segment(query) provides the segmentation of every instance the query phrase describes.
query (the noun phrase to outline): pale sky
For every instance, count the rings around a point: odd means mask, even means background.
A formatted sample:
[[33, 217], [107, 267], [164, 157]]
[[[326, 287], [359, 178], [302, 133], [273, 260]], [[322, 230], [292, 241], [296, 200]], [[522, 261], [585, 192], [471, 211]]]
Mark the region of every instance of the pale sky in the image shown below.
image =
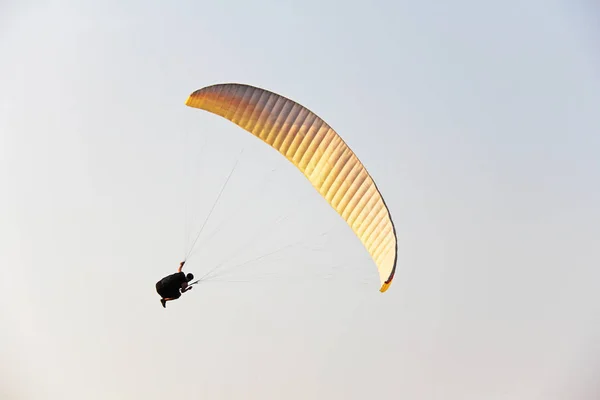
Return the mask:
[[[600, 48], [600, 10], [592, 1], [563, 0], [475, 1], [235, 1], [40, 1], [0, 0], [0, 291], [0, 399], [160, 399], [181, 397], [215, 399], [597, 400], [600, 396]], [[183, 104], [189, 94], [203, 86], [229, 82], [247, 83], [274, 91], [309, 107], [336, 129], [372, 173], [393, 215], [400, 244], [395, 282], [385, 294], [380, 293], [376, 268], [357, 238], [303, 176], [279, 154], [227, 120]], [[153, 284], [176, 270], [236, 160], [240, 160], [185, 269], [199, 277], [222, 263], [221, 274], [162, 308]]]

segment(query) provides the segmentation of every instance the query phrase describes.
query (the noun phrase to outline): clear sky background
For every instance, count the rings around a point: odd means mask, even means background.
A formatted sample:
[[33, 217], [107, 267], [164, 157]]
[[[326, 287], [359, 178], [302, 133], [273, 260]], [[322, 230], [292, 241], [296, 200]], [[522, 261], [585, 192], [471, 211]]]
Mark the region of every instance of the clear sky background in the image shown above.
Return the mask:
[[[21, 1], [1, 0], [0, 13], [0, 399], [155, 399], [174, 398], [239, 399], [592, 400], [600, 398], [600, 17], [597, 3], [570, 0], [337, 2], [331, 1]], [[183, 105], [188, 95], [200, 87], [223, 82], [247, 83], [275, 91], [312, 109], [338, 131], [372, 173], [391, 209], [399, 238], [399, 262], [394, 284], [381, 295], [376, 269], [358, 239], [294, 167], [273, 150], [227, 120]], [[198, 277], [220, 265], [217, 276], [162, 309], [154, 282], [175, 271], [237, 159], [238, 163], [186, 267]]]

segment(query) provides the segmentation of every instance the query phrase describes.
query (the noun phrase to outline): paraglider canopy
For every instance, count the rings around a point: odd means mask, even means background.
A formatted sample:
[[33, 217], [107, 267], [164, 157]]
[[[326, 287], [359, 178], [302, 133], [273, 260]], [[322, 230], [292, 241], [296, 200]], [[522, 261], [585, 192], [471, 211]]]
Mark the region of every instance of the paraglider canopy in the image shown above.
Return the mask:
[[243, 84], [228, 83], [209, 86], [193, 92], [186, 101], [186, 105], [213, 113], [229, 120], [268, 144], [284, 156], [299, 169], [321, 195], [348, 224], [370, 254], [378, 269], [381, 284], [380, 291], [385, 293], [394, 278], [397, 260], [397, 239], [394, 225], [384, 199], [366, 168], [339, 135], [324, 121], [305, 107], [285, 97], [263, 89]]

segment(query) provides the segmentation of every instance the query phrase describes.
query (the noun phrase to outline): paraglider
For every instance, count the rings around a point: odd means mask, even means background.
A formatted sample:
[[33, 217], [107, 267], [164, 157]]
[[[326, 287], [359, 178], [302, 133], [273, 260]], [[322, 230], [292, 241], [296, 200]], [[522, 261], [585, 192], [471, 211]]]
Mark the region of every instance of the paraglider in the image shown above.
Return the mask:
[[184, 274], [182, 271], [185, 261], [182, 261], [178, 269], [177, 273], [172, 274], [165, 277], [156, 283], [156, 291], [161, 297], [161, 303], [164, 309], [166, 306], [166, 302], [169, 301], [179, 299], [183, 293], [193, 288], [192, 284], [188, 284], [194, 277], [193, 273]]
[[381, 284], [380, 291], [385, 292], [389, 287], [395, 274], [397, 259], [397, 239], [394, 225], [384, 199], [366, 168], [344, 141], [328, 124], [307, 108], [287, 98], [267, 90], [244, 84], [227, 83], [208, 86], [193, 92], [185, 102], [187, 106], [207, 111], [227, 119], [255, 136], [279, 152], [298, 168], [320, 194], [346, 222], [368, 251], [378, 270]]

